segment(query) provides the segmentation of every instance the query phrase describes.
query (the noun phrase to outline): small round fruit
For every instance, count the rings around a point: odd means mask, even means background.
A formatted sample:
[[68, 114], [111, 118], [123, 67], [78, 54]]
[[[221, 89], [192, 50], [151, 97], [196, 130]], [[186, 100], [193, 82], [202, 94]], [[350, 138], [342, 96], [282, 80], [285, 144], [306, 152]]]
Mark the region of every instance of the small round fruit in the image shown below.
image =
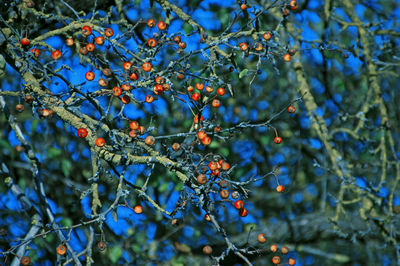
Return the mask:
[[132, 72], [129, 77], [130, 80], [138, 80], [139, 77], [137, 73], [136, 72]]
[[211, 138], [208, 136], [207, 136], [203, 139], [202, 140], [202, 144], [205, 145], [206, 145], [206, 146], [211, 144]]
[[123, 95], [121, 98], [121, 102], [124, 104], [129, 104], [130, 102], [130, 97], [127, 95]]
[[283, 57], [284, 61], [289, 62], [291, 59], [291, 57], [289, 53], [285, 54]]
[[122, 86], [122, 90], [126, 91], [130, 91], [131, 89], [131, 85], [129, 83], [126, 83], [122, 84], [121, 88]]
[[201, 174], [197, 176], [197, 182], [202, 185], [206, 183], [207, 182], [207, 178], [206, 175], [202, 174]]
[[289, 248], [287, 246], [283, 246], [281, 249], [281, 253], [285, 255], [286, 254], [289, 252]]
[[279, 185], [276, 187], [276, 191], [280, 193], [284, 191], [285, 189], [283, 185]]
[[22, 38], [21, 40], [21, 44], [22, 46], [26, 46], [30, 45], [30, 40], [27, 38]]
[[292, 106], [289, 106], [288, 109], [289, 114], [290, 113], [294, 113], [296, 110], [296, 108]]
[[113, 90], [114, 96], [118, 97], [122, 95], [122, 89], [121, 88], [116, 86], [116, 87], [113, 88]]
[[165, 83], [165, 78], [161, 76], [157, 76], [155, 79], [155, 81], [157, 84], [161, 84]]
[[74, 44], [74, 40], [71, 38], [67, 38], [66, 41], [66, 45], [69, 46], [73, 46]]
[[147, 22], [147, 26], [151, 28], [152, 28], [156, 25], [156, 21], [153, 19], [149, 19]]
[[227, 199], [229, 196], [229, 191], [227, 190], [221, 190], [220, 193], [220, 197], [223, 199]]
[[88, 71], [85, 75], [85, 78], [89, 81], [90, 81], [94, 80], [95, 76], [95, 75], [92, 71]]
[[102, 138], [97, 138], [96, 141], [96, 145], [99, 147], [103, 147], [105, 144], [105, 140]]
[[98, 36], [97, 38], [96, 36], [95, 43], [98, 45], [103, 45], [104, 43], [104, 37], [100, 36]]
[[163, 86], [159, 84], [156, 84], [153, 88], [153, 92], [157, 95], [159, 95], [163, 93]]
[[257, 238], [258, 242], [263, 243], [267, 242], [266, 241], [266, 237], [264, 233], [259, 233], [261, 234], [258, 234]]
[[146, 102], [148, 103], [152, 103], [154, 101], [154, 97], [151, 95], [147, 95], [145, 99]]
[[61, 51], [57, 50], [56, 50], [52, 52], [52, 56], [53, 60], [57, 60], [61, 58], [62, 56], [62, 55]]
[[217, 93], [218, 95], [223, 96], [225, 93], [225, 89], [221, 88], [218, 88]]
[[213, 99], [212, 104], [213, 107], [216, 108], [220, 107], [221, 103], [220, 100], [216, 99]]
[[86, 46], [82, 46], [84, 47], [80, 47], [79, 52], [79, 53], [83, 55], [87, 55], [88, 54], [88, 50], [87, 50]]
[[212, 171], [217, 169], [217, 162], [213, 161], [210, 161], [208, 165], [209, 169]]
[[239, 48], [240, 46], [240, 50], [245, 51], [248, 49], [248, 45], [244, 42], [242, 42], [241, 44], [240, 42]]
[[209, 86], [205, 86], [207, 87], [205, 88], [207, 93], [212, 93], [214, 90], [214, 88]]
[[243, 208], [244, 208], [244, 202], [242, 200], [238, 200], [234, 203], [234, 207], [239, 210]]
[[199, 93], [195, 93], [192, 95], [192, 99], [195, 101], [198, 101], [201, 97]]
[[258, 51], [262, 51], [263, 49], [263, 45], [260, 43], [256, 43], [255, 46], [255, 50]]
[[38, 57], [40, 53], [40, 50], [36, 48], [32, 48], [30, 51], [32, 52], [34, 56]]
[[140, 126], [139, 130], [139, 134], [143, 135], [146, 131], [145, 127], [144, 126]]
[[296, 54], [296, 50], [292, 48], [288, 50], [289, 55], [294, 56]]
[[107, 87], [108, 85], [108, 80], [104, 79], [105, 78], [100, 78], [98, 82], [98, 84], [102, 87]]
[[239, 215], [242, 217], [246, 217], [248, 213], [248, 210], [246, 208], [243, 208], [239, 209]]
[[243, 11], [247, 9], [247, 5], [245, 4], [241, 4], [240, 8], [242, 9], [240, 10], [244, 10]]
[[159, 21], [157, 27], [158, 25], [159, 30], [162, 31], [166, 29], [166, 25], [165, 22], [161, 21]]
[[107, 28], [106, 30], [105, 28], [104, 34], [108, 37], [112, 37], [114, 33], [112, 29], [111, 28]]
[[103, 75], [107, 76], [111, 76], [112, 72], [111, 73], [111, 69], [107, 68], [104, 68], [102, 71]]
[[143, 211], [142, 207], [139, 205], [138, 205], [134, 207], [134, 212], [137, 214], [141, 214]]
[[139, 122], [135, 121], [130, 122], [130, 125], [129, 125], [132, 130], [139, 130], [140, 126]]
[[277, 252], [278, 248], [277, 245], [273, 244], [270, 246], [271, 253], [272, 252]]
[[[194, 123], [197, 124], [199, 123], [199, 120], [198, 115], [195, 115], [194, 119]], [[200, 117], [200, 121], [203, 121], [204, 119], [202, 115]]]
[[97, 248], [101, 251], [103, 251], [107, 248], [107, 244], [103, 241], [99, 241], [97, 244]]
[[92, 31], [91, 27], [86, 25], [87, 26], [83, 26], [82, 30], [82, 34], [85, 36], [90, 36], [92, 32]]
[[86, 138], [88, 134], [87, 130], [84, 128], [79, 128], [77, 132], [78, 137], [82, 138]]
[[132, 130], [129, 132], [129, 136], [132, 138], [135, 138], [137, 136], [136, 131]]
[[128, 61], [127, 61], [125, 62], [124, 62], [123, 66], [124, 70], [130, 70], [130, 69], [132, 65], [132, 63]]
[[226, 171], [229, 170], [230, 166], [230, 164], [226, 162], [223, 162], [221, 165], [222, 170]]
[[272, 36], [270, 32], [267, 32], [263, 34], [263, 38], [266, 40], [270, 40]]
[[181, 38], [178, 34], [177, 36], [174, 36], [173, 41], [179, 44], [181, 42]]
[[211, 219], [209, 215], [207, 214], [205, 214], [204, 219], [207, 221], [211, 221]]
[[296, 264], [296, 260], [292, 258], [289, 258], [288, 263], [288, 264], [292, 266]]
[[275, 137], [274, 141], [276, 144], [280, 144], [282, 142], [282, 138], [280, 137]]
[[146, 72], [150, 72], [152, 68], [152, 67], [151, 63], [147, 62], [146, 62], [142, 65], [142, 69]]
[[274, 256], [272, 259], [273, 264], [279, 264], [281, 260], [279, 256]]
[[152, 39], [149, 39], [147, 43], [149, 47], [156, 47], [157, 43], [155, 39], [154, 38], [150, 38]]
[[233, 191], [231, 195], [232, 198], [234, 199], [238, 199], [240, 195], [238, 191]]
[[21, 104], [17, 104], [15, 108], [17, 112], [21, 112], [20, 113], [24, 111], [24, 106]]
[[296, 10], [298, 8], [296, 0], [291, 0], [293, 1], [290, 1], [289, 5], [292, 10]]
[[67, 250], [65, 246], [63, 245], [59, 245], [56, 250], [57, 254], [61, 255], [61, 256], [65, 255]]
[[173, 143], [171, 147], [174, 151], [178, 151], [179, 150], [181, 145], [180, 144], [175, 142], [176, 143]]
[[32, 103], [34, 99], [33, 100], [33, 96], [29, 95], [25, 95], [25, 102], [28, 102], [26, 103], [31, 104]]
[[208, 245], [207, 245], [203, 247], [203, 253], [207, 255], [213, 254], [212, 253], [212, 247]]
[[193, 92], [194, 89], [193, 86], [189, 86], [187, 89], [187, 90], [189, 93]]
[[178, 46], [182, 49], [185, 49], [187, 46], [186, 42], [179, 42]]
[[228, 182], [226, 180], [222, 179], [221, 179], [219, 183], [219, 186], [222, 188], [226, 188], [228, 186]]
[[148, 145], [153, 145], [155, 142], [155, 138], [152, 136], [147, 136], [145, 139], [145, 143]]
[[197, 137], [201, 140], [202, 140], [208, 135], [202, 130], [201, 130], [197, 132]]
[[23, 256], [22, 258], [21, 256], [20, 263], [21, 265], [26, 266], [30, 264], [30, 258], [27, 256]]

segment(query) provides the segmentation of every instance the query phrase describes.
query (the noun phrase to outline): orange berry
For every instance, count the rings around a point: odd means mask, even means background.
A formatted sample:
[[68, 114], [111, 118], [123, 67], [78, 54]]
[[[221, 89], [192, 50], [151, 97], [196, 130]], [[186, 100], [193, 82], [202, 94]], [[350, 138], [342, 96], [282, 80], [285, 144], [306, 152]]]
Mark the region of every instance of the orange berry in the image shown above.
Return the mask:
[[270, 32], [267, 32], [263, 34], [263, 38], [266, 40], [272, 39], [271, 38], [272, 36]]
[[260, 51], [263, 50], [263, 45], [260, 43], [256, 43], [255, 45], [255, 49], [256, 51]]
[[211, 93], [214, 91], [214, 88], [209, 86], [206, 86], [205, 90], [206, 88], [206, 92]]
[[[194, 123], [197, 124], [199, 123], [199, 120], [198, 115], [195, 115], [194, 119]], [[200, 117], [200, 121], [203, 121], [204, 119], [202, 115]]]
[[108, 85], [108, 80], [104, 79], [105, 78], [100, 78], [98, 82], [101, 87], [107, 87]]
[[221, 103], [220, 100], [216, 99], [215, 98], [212, 102], [212, 106], [215, 108], [216, 108], [220, 107]]
[[105, 140], [102, 138], [97, 138], [96, 141], [96, 145], [99, 147], [103, 147], [105, 144]]
[[30, 264], [30, 258], [27, 256], [23, 256], [22, 258], [21, 256], [20, 263], [21, 265], [26, 266]]
[[139, 130], [139, 134], [143, 135], [146, 131], [145, 127], [144, 126], [140, 126]]
[[137, 214], [141, 214], [143, 211], [142, 207], [139, 205], [138, 205], [134, 207], [134, 212]]
[[126, 83], [122, 84], [121, 88], [122, 86], [122, 90], [126, 91], [130, 91], [131, 89], [131, 85], [129, 83]]
[[197, 133], [197, 137], [201, 140], [202, 140], [208, 135], [202, 130]]
[[52, 52], [52, 58], [55, 60], [57, 60], [61, 58], [62, 56], [62, 55], [61, 51], [57, 50], [56, 50]]
[[85, 75], [85, 78], [89, 81], [90, 81], [94, 80], [95, 76], [95, 75], [92, 71], [88, 71]]
[[155, 142], [155, 138], [152, 136], [147, 136], [145, 140], [145, 143], [148, 145], [153, 145]]
[[106, 28], [104, 34], [108, 37], [112, 37], [114, 33], [112, 29], [111, 28], [107, 28], [107, 30]]
[[211, 221], [211, 219], [209, 215], [207, 214], [205, 214], [204, 219], [207, 221]]
[[175, 142], [176, 143], [173, 143], [171, 147], [174, 151], [178, 151], [180, 148], [180, 144]]
[[243, 208], [239, 209], [239, 215], [242, 217], [246, 217], [248, 213], [248, 210], [246, 208]]
[[180, 35], [176, 36], [173, 38], [174, 42], [178, 43], [178, 45], [181, 41], [181, 37], [179, 36]]
[[278, 185], [276, 188], [277, 192], [279, 192], [279, 193], [284, 191], [285, 189], [283, 185]]
[[157, 43], [155, 39], [154, 38], [150, 38], [152, 39], [149, 39], [147, 43], [149, 47], [156, 47]]
[[112, 73], [110, 69], [108, 68], [104, 68], [102, 71], [103, 75], [107, 76], [111, 76]]
[[65, 246], [63, 245], [59, 245], [56, 250], [57, 254], [61, 255], [65, 255], [67, 250]]
[[69, 46], [73, 46], [74, 44], [74, 40], [71, 38], [67, 38], [66, 41], [66, 45]]
[[116, 86], [116, 87], [113, 88], [114, 97], [115, 96], [117, 97], [121, 96], [122, 92], [122, 89], [121, 88]]
[[288, 264], [292, 266], [296, 264], [296, 260], [292, 258], [289, 258], [288, 263]]
[[295, 0], [290, 1], [290, 4], [289, 5], [292, 10], [296, 10], [298, 8], [297, 3]]
[[202, 139], [202, 140], [203, 145], [207, 145], [206, 146], [210, 144], [211, 144], [211, 138], [208, 136], [206, 136], [206, 137]]
[[136, 72], [132, 72], [129, 77], [130, 80], [138, 80], [138, 74]]
[[82, 30], [82, 34], [85, 36], [87, 36], [91, 35], [92, 31], [91, 27], [89, 26], [83, 26]]
[[30, 45], [30, 40], [27, 38], [22, 38], [21, 40], [21, 44], [22, 46], [26, 46]]
[[129, 70], [131, 68], [132, 64], [131, 62], [127, 61], [128, 62], [124, 62], [123, 67], [125, 70]]
[[152, 28], [156, 25], [156, 21], [153, 19], [149, 19], [147, 22], [147, 26], [151, 28]]
[[284, 60], [284, 61], [289, 62], [291, 59], [291, 57], [289, 53], [288, 53], [283, 56]]
[[151, 95], [147, 95], [145, 99], [146, 102], [148, 103], [152, 103], [154, 101], [154, 97]]
[[139, 122], [135, 121], [130, 122], [130, 125], [129, 125], [132, 130], [137, 130], [141, 127], [140, 126]]
[[218, 88], [217, 93], [218, 95], [223, 96], [225, 93], [225, 89], [221, 88]]
[[32, 48], [30, 51], [37, 57], [38, 57], [40, 53], [39, 49], [36, 48]]
[[220, 197], [223, 199], [227, 199], [229, 196], [229, 191], [227, 190], [221, 190], [220, 193]]
[[88, 50], [87, 50], [86, 46], [82, 46], [84, 47], [80, 47], [79, 52], [80, 54], [84, 55], [88, 54]]
[[186, 42], [179, 42], [178, 46], [182, 49], [185, 49], [187, 47]]
[[273, 264], [279, 264], [281, 260], [279, 256], [274, 256], [272, 259]]
[[292, 106], [289, 106], [288, 109], [289, 114], [290, 113], [294, 113], [296, 110], [296, 108]]
[[246, 10], [247, 9], [247, 5], [245, 4], [241, 4], [241, 7], [240, 5], [241, 10]]
[[282, 138], [280, 137], [275, 137], [274, 141], [276, 144], [280, 144], [282, 142]]
[[129, 104], [130, 102], [130, 97], [127, 95], [123, 95], [121, 98], [121, 102], [124, 104]]
[[22, 112], [24, 111], [24, 106], [21, 104], [17, 104], [15, 108], [17, 110], [15, 111]]
[[86, 46], [87, 51], [91, 52], [95, 50], [95, 45], [91, 43], [88, 43]]
[[206, 175], [202, 174], [201, 174], [197, 176], [197, 181], [198, 183], [203, 185], [204, 184], [207, 182], [207, 178]]
[[213, 254], [212, 253], [212, 247], [208, 245], [207, 245], [203, 247], [203, 253], [207, 255]]
[[157, 76], [155, 79], [155, 82], [158, 84], [163, 84], [165, 82], [165, 78], [161, 76]]
[[238, 200], [234, 203], [234, 207], [239, 210], [243, 208], [244, 208], [244, 202], [242, 200]]
[[193, 86], [189, 86], [187, 89], [187, 90], [189, 93], [193, 92], [194, 89]]
[[271, 252], [276, 252], [278, 249], [278, 247], [274, 244], [273, 243], [270, 247]]
[[156, 84], [153, 88], [153, 92], [157, 95], [162, 94], [163, 92], [163, 86], [159, 84]]
[[245, 51], [248, 49], [248, 45], [244, 42], [242, 42], [241, 44], [240, 42], [239, 48], [240, 46], [240, 50]]
[[287, 254], [289, 252], [289, 248], [287, 246], [283, 246], [281, 249], [281, 253], [283, 254]]
[[259, 234], [258, 234], [257, 238], [258, 242], [263, 243], [267, 242], [266, 241], [266, 239], [265, 234], [261, 233]]
[[222, 170], [226, 171], [229, 170], [230, 166], [230, 164], [226, 162], [223, 162], [221, 166]]
[[97, 38], [96, 36], [95, 43], [98, 45], [103, 45], [104, 43], [104, 37], [100, 36], [98, 36]]
[[197, 90], [202, 91], [204, 88], [204, 84], [202, 83], [196, 83], [196, 85], [195, 85]]
[[159, 21], [157, 27], [158, 25], [159, 30], [161, 31], [166, 29], [166, 25], [165, 22], [161, 21]]
[[151, 63], [147, 62], [146, 62], [142, 65], [142, 69], [146, 72], [150, 72], [152, 68], [152, 67]]

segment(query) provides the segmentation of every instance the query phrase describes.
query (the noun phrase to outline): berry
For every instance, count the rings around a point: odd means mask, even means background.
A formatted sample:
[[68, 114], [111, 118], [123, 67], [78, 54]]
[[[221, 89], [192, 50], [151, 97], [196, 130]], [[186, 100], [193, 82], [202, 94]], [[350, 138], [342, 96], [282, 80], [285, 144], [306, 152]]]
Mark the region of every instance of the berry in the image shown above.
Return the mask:
[[147, 26], [151, 28], [152, 28], [156, 25], [156, 21], [153, 19], [149, 19], [147, 22]]
[[149, 39], [147, 43], [149, 47], [156, 47], [157, 43], [155, 39], [154, 38], [150, 38], [152, 39]]
[[298, 8], [297, 3], [295, 0], [290, 1], [290, 4], [289, 5], [292, 10], [296, 10]]
[[255, 50], [258, 51], [262, 51], [263, 49], [263, 45], [260, 43], [256, 43], [255, 46]]
[[230, 166], [230, 164], [226, 162], [223, 162], [221, 165], [222, 170], [226, 171], [229, 170]]
[[155, 138], [152, 136], [147, 136], [145, 139], [145, 143], [148, 145], [153, 145], [155, 142]]
[[40, 53], [39, 49], [36, 48], [32, 48], [30, 51], [37, 57], [38, 57]]
[[145, 99], [146, 102], [148, 103], [152, 103], [154, 101], [154, 97], [151, 95], [147, 95]]
[[296, 52], [296, 50], [292, 48], [288, 50], [289, 55], [294, 56]]
[[207, 255], [213, 254], [212, 253], [212, 247], [208, 245], [207, 245], [203, 247], [203, 253]]
[[134, 207], [134, 212], [137, 214], [141, 214], [143, 211], [142, 207], [139, 205], [138, 205]]
[[211, 219], [209, 215], [207, 214], [205, 214], [204, 219], [207, 221], [211, 221]]
[[69, 46], [73, 46], [74, 44], [74, 40], [71, 38], [67, 38], [66, 41], [66, 45]]
[[201, 140], [202, 140], [208, 135], [202, 130], [197, 133], [197, 137]]
[[153, 88], [153, 92], [157, 95], [162, 94], [163, 92], [163, 86], [159, 84], [156, 84]]
[[175, 36], [173, 39], [173, 41], [179, 44], [181, 42], [181, 38], [178, 34], [178, 36]]
[[289, 248], [287, 246], [283, 246], [281, 249], [281, 253], [283, 254], [287, 254], [289, 252]]
[[245, 208], [241, 208], [239, 211], [239, 215], [242, 217], [246, 217], [248, 213], [247, 209]]
[[187, 90], [189, 93], [193, 92], [194, 89], [193, 86], [189, 86], [187, 89]]
[[271, 38], [272, 36], [270, 32], [267, 32], [263, 34], [263, 38], [266, 40], [272, 39]]
[[204, 88], [204, 84], [202, 83], [196, 83], [195, 87], [196, 87], [197, 90], [202, 91]]
[[292, 106], [289, 106], [288, 109], [289, 114], [290, 113], [294, 113], [296, 110], [296, 108]]
[[201, 174], [197, 176], [197, 182], [202, 185], [206, 183], [207, 182], [207, 178], [206, 175], [202, 174]]
[[247, 9], [247, 5], [245, 4], [241, 4], [240, 8], [242, 9], [240, 10], [244, 10], [243, 11]]
[[79, 128], [77, 132], [78, 137], [82, 138], [86, 138], [86, 137], [88, 134], [87, 130], [84, 128]]
[[233, 191], [231, 195], [232, 198], [234, 199], [238, 199], [240, 195], [238, 191]]
[[282, 142], [282, 138], [280, 137], [275, 137], [274, 141], [276, 144], [280, 144]]
[[258, 234], [257, 238], [258, 242], [263, 243], [267, 242], [266, 241], [266, 239], [265, 234], [261, 233], [259, 234]]
[[[199, 123], [198, 115], [195, 115], [194, 119], [194, 123], [197, 124]], [[204, 119], [202, 115], [200, 117], [200, 121], [203, 121]]]
[[217, 168], [217, 162], [211, 161], [210, 161], [208, 165], [209, 169], [212, 171], [216, 170]]
[[227, 181], [223, 179], [221, 181], [220, 179], [219, 186], [222, 188], [226, 188], [228, 185]]
[[138, 80], [138, 74], [134, 72], [132, 72], [129, 77], [130, 80]]
[[291, 57], [289, 53], [288, 53], [283, 56], [284, 60], [284, 61], [289, 62], [291, 59]]
[[122, 86], [122, 90], [126, 91], [130, 91], [131, 89], [131, 85], [129, 83], [126, 83], [122, 84], [121, 88]]
[[33, 101], [33, 96], [29, 95], [25, 95], [25, 102], [28, 102], [26, 103], [31, 104]]
[[84, 26], [82, 29], [82, 34], [85, 36], [90, 36], [92, 32], [92, 30], [90, 26]]
[[207, 145], [206, 146], [210, 144], [211, 144], [211, 138], [208, 136], [207, 136], [203, 139], [202, 140], [203, 145]]
[[61, 51], [57, 50], [56, 50], [52, 52], [52, 56], [53, 60], [57, 60], [61, 58], [62, 56], [62, 55]]
[[135, 138], [137, 135], [135, 131], [133, 130], [132, 129], [129, 133], [129, 135], [131, 138]]
[[274, 256], [272, 259], [273, 264], [279, 264], [281, 260], [279, 256]]
[[216, 99], [215, 98], [212, 102], [212, 106], [215, 108], [216, 108], [220, 107], [221, 103], [220, 100]]
[[182, 49], [185, 49], [187, 46], [186, 42], [179, 42], [178, 46]]
[[278, 247], [274, 244], [273, 243], [270, 247], [271, 252], [276, 252], [278, 249]]
[[239, 210], [243, 208], [244, 208], [244, 202], [242, 200], [238, 200], [234, 203], [234, 207]]
[[107, 28], [106, 30], [105, 28], [104, 34], [108, 37], [112, 37], [114, 33], [112, 29], [111, 28]]
[[96, 36], [95, 43], [98, 45], [103, 45], [104, 43], [104, 37], [100, 36], [98, 36], [97, 38]]
[[192, 95], [192, 99], [195, 101], [198, 101], [201, 97], [199, 93], [195, 93]]
[[130, 125], [129, 125], [132, 130], [138, 130], [140, 128], [140, 124], [136, 121], [134, 121], [130, 122]]
[[159, 21], [157, 27], [158, 25], [159, 30], [162, 31], [166, 29], [166, 25], [165, 22], [161, 21]]
[[162, 84], [166, 82], [165, 81], [164, 77], [160, 76], [158, 76], [155, 78], [155, 82], [158, 84]]
[[289, 266], [290, 264], [291, 266], [296, 264], [296, 260], [292, 258], [289, 258], [288, 262]]
[[61, 255], [65, 255], [67, 250], [65, 246], [63, 245], [59, 245], [56, 250], [57, 254]]
[[180, 144], [175, 142], [176, 143], [171, 144], [173, 145], [171, 146], [174, 151], [178, 151], [180, 148]]
[[105, 140], [102, 138], [97, 138], [96, 141], [96, 145], [99, 147], [103, 147], [105, 144]]
[[24, 110], [24, 106], [21, 104], [17, 104], [15, 108], [17, 112], [23, 112]]
[[122, 95], [122, 89], [121, 88], [116, 86], [116, 87], [113, 88], [113, 90], [114, 96], [118, 97]]
[[223, 199], [227, 199], [229, 196], [229, 191], [227, 190], [221, 190], [220, 193], [220, 197]]
[[30, 264], [30, 258], [27, 256], [23, 256], [22, 258], [21, 256], [20, 263], [21, 265], [26, 266]]
[[21, 40], [21, 44], [22, 46], [26, 46], [30, 45], [30, 40], [27, 38], [22, 38]]
[[108, 85], [108, 81], [106, 79], [102, 78], [100, 78], [98, 82], [98, 84], [102, 87], [107, 87]]
[[209, 86], [206, 86], [206, 92], [211, 93], [214, 91], [214, 88]]
[[130, 97], [127, 95], [123, 95], [121, 98], [121, 102], [124, 104], [129, 104], [130, 102]]
[[95, 76], [95, 75], [92, 71], [88, 71], [85, 75], [85, 78], [89, 81], [90, 81], [94, 80]]
[[80, 54], [84, 55], [88, 54], [88, 50], [87, 50], [86, 46], [82, 46], [84, 47], [80, 47], [79, 52]]
[[276, 188], [277, 192], [279, 192], [279, 193], [284, 191], [285, 189], [283, 185], [278, 185]]
[[142, 69], [146, 72], [150, 72], [152, 68], [152, 67], [151, 63], [147, 62], [146, 62], [142, 65]]
[[123, 66], [124, 70], [129, 70], [131, 68], [132, 64], [131, 62], [127, 61], [128, 62], [124, 62]]
[[245, 51], [248, 49], [248, 45], [244, 42], [242, 42], [241, 44], [240, 42], [239, 48], [240, 46], [240, 50]]
[[98, 241], [97, 247], [100, 251], [104, 251], [107, 247], [107, 245], [104, 241], [100, 241], [99, 243]]
[[221, 88], [218, 88], [217, 93], [218, 95], [223, 96], [225, 93], [225, 89]]
[[146, 130], [144, 126], [140, 126], [139, 131], [139, 132], [142, 136], [146, 131]]

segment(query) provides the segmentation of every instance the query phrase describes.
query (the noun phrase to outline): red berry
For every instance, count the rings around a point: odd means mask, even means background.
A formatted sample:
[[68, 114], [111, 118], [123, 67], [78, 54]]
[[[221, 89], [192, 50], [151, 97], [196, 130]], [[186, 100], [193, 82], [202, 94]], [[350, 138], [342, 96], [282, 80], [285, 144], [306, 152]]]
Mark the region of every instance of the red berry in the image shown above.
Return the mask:
[[280, 144], [282, 142], [282, 138], [280, 137], [275, 137], [274, 141], [276, 144]]
[[149, 19], [147, 22], [147, 26], [152, 28], [156, 25], [156, 21], [153, 19]]
[[158, 26], [159, 30], [161, 31], [166, 29], [166, 25], [165, 22], [161, 21], [159, 21]]
[[284, 61], [289, 62], [291, 59], [291, 57], [289, 53], [288, 53], [283, 56], [284, 60]]
[[270, 247], [271, 252], [276, 252], [278, 249], [278, 247], [274, 244], [273, 243]]
[[157, 43], [155, 39], [154, 38], [150, 38], [152, 39], [149, 39], [147, 43], [149, 47], [156, 47]]
[[132, 121], [129, 126], [131, 126], [129, 127], [133, 130], [138, 130], [140, 127], [139, 123], [136, 121]]
[[56, 50], [52, 52], [52, 58], [55, 60], [57, 60], [61, 58], [62, 56], [62, 55], [61, 51], [57, 50]]
[[103, 45], [104, 43], [104, 37], [100, 36], [98, 36], [97, 38], [96, 36], [95, 43], [98, 45]]
[[61, 255], [61, 256], [65, 255], [67, 250], [65, 246], [63, 245], [59, 245], [56, 250], [57, 254]]
[[22, 38], [21, 41], [21, 45], [26, 46], [30, 45], [30, 40], [27, 38]]
[[245, 208], [241, 208], [243, 209], [239, 209], [239, 215], [242, 217], [246, 217], [248, 213], [247, 209]]
[[270, 32], [267, 32], [263, 34], [263, 38], [266, 40], [272, 39], [271, 38], [272, 36]]
[[82, 29], [82, 34], [85, 36], [90, 36], [92, 32], [92, 30], [90, 26], [84, 26]]
[[125, 70], [129, 70], [131, 68], [132, 64], [131, 62], [127, 61], [128, 62], [124, 62], [123, 67]]
[[292, 106], [289, 106], [288, 109], [289, 114], [290, 113], [294, 113], [296, 110], [296, 108]]
[[147, 62], [146, 62], [142, 65], [142, 69], [146, 72], [150, 72], [152, 68], [152, 67], [151, 63]]
[[130, 102], [130, 97], [127, 95], [123, 95], [121, 98], [121, 102], [124, 104], [129, 104]]
[[202, 140], [203, 145], [207, 145], [206, 146], [211, 144], [211, 138], [208, 136], [206, 136], [206, 137], [202, 139]]
[[289, 258], [288, 263], [288, 264], [292, 266], [296, 264], [296, 260], [292, 258]]
[[192, 95], [192, 99], [195, 101], [198, 101], [201, 97], [199, 93], [195, 93]]
[[215, 108], [216, 108], [220, 107], [221, 103], [220, 100], [216, 99], [215, 98], [212, 102], [212, 106]]
[[123, 83], [125, 84], [121, 84], [123, 85], [121, 86], [124, 91], [130, 91], [131, 89], [131, 85], [128, 83]]
[[147, 95], [145, 99], [146, 102], [148, 103], [152, 103], [154, 101], [154, 97], [151, 95]]
[[267, 242], [266, 241], [266, 239], [265, 234], [261, 233], [259, 234], [258, 234], [257, 238], [258, 242], [263, 243]]
[[218, 88], [217, 93], [218, 95], [223, 96], [225, 93], [225, 89], [221, 88]]
[[116, 87], [113, 88], [114, 96], [119, 97], [122, 93], [122, 89], [121, 88], [116, 86]]
[[134, 207], [134, 212], [137, 214], [141, 214], [143, 211], [142, 207], [139, 205], [138, 205]]
[[86, 79], [89, 81], [90, 81], [94, 80], [95, 76], [95, 75], [92, 71], [88, 71], [85, 75]]
[[104, 34], [108, 37], [112, 37], [114, 33], [112, 29], [111, 28], [107, 28], [104, 33], [106, 33]]
[[86, 137], [88, 134], [87, 130], [84, 128], [79, 128], [77, 132], [78, 137], [82, 138], [86, 138]]
[[129, 77], [130, 80], [138, 80], [138, 74], [134, 72], [132, 72]]
[[278, 185], [276, 188], [277, 192], [279, 192], [279, 193], [284, 191], [285, 189], [283, 185]]
[[91, 43], [87, 44], [86, 47], [87, 51], [92, 52], [95, 50], [95, 45]]
[[103, 147], [105, 144], [105, 140], [102, 138], [97, 138], [96, 141], [96, 145], [99, 147]]
[[244, 42], [242, 42], [241, 44], [240, 42], [239, 48], [240, 46], [240, 50], [245, 51], [248, 49], [248, 45]]
[[242, 200], [238, 200], [234, 203], [234, 207], [239, 210], [240, 209], [244, 208], [244, 202]]
[[273, 264], [279, 264], [281, 260], [279, 256], [274, 256], [272, 259]]

